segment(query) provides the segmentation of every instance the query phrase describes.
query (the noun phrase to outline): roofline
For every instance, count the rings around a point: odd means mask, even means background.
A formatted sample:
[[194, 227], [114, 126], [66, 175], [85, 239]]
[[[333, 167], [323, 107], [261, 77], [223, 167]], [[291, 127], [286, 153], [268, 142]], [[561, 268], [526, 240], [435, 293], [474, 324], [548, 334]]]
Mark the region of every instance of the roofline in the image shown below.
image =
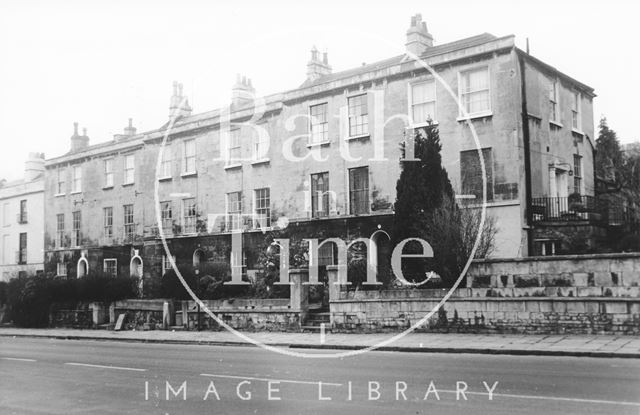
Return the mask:
[[547, 70], [555, 73], [566, 80], [575, 85], [584, 92], [588, 94], [592, 98], [596, 97], [594, 88], [587, 85], [571, 77], [563, 72], [552, 66], [544, 62], [519, 48], [515, 47], [515, 51], [529, 61], [534, 64], [542, 67]]

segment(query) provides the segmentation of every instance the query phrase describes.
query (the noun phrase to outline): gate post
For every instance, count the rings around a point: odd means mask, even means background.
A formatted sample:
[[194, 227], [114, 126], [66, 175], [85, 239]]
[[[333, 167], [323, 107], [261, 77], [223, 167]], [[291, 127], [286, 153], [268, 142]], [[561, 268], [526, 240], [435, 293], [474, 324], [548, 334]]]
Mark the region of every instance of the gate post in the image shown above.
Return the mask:
[[292, 310], [300, 313], [300, 325], [302, 325], [307, 318], [308, 310], [309, 285], [305, 284], [309, 279], [309, 274], [308, 269], [289, 269], [289, 279], [291, 283], [290, 290], [290, 306]]

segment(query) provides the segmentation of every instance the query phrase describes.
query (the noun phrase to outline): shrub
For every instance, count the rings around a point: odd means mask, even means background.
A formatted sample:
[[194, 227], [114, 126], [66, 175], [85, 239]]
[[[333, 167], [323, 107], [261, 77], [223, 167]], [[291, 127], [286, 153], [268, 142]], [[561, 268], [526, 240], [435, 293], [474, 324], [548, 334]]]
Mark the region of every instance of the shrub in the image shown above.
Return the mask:
[[65, 303], [74, 308], [80, 302], [89, 302], [94, 301], [109, 302], [137, 296], [137, 289], [138, 279], [126, 277], [115, 278], [99, 274], [78, 279], [64, 279], [47, 277], [41, 275], [13, 278], [7, 285], [7, 300], [9, 316], [16, 325], [26, 327], [45, 327], [48, 323], [50, 308], [53, 303]]

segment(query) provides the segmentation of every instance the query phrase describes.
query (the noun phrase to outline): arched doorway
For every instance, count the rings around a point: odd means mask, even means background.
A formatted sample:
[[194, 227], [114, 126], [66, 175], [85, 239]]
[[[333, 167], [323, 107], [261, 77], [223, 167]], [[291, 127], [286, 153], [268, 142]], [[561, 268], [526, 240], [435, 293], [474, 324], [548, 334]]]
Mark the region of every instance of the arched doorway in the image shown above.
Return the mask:
[[192, 259], [192, 263], [194, 270], [195, 275], [199, 275], [203, 269], [204, 264], [206, 261], [206, 257], [204, 251], [199, 248], [194, 251]]
[[138, 255], [138, 251], [136, 250], [130, 262], [130, 275], [131, 277], [135, 277], [142, 278], [143, 274], [143, 263], [142, 258]]
[[89, 269], [87, 260], [86, 259], [83, 254], [79, 260], [78, 259], [77, 268], [77, 278], [82, 278], [88, 275], [88, 269]]

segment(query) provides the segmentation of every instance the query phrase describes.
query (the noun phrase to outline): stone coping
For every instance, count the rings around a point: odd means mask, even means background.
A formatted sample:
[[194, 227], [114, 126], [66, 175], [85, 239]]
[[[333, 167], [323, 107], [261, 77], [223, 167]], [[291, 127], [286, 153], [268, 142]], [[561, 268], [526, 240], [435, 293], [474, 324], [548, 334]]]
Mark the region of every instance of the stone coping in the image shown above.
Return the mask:
[[[620, 297], [536, 297], [530, 296], [528, 297], [450, 297], [447, 302], [457, 301], [478, 302], [486, 301], [495, 302], [504, 302], [509, 301], [513, 302], [520, 301], [553, 301], [557, 302], [566, 301], [571, 302], [582, 301], [617, 302], [640, 302], [640, 298]], [[370, 298], [348, 299], [330, 300], [330, 303], [356, 303], [379, 302], [438, 302], [442, 300], [442, 297], [420, 298], [412, 297], [414, 298]]]
[[631, 252], [629, 253], [613, 253], [591, 254], [567, 255], [545, 256], [510, 258], [497, 258], [475, 259], [471, 262], [474, 264], [485, 264], [505, 262], [546, 262], [568, 260], [578, 260], [601, 259], [627, 259], [640, 258], [640, 252]]

